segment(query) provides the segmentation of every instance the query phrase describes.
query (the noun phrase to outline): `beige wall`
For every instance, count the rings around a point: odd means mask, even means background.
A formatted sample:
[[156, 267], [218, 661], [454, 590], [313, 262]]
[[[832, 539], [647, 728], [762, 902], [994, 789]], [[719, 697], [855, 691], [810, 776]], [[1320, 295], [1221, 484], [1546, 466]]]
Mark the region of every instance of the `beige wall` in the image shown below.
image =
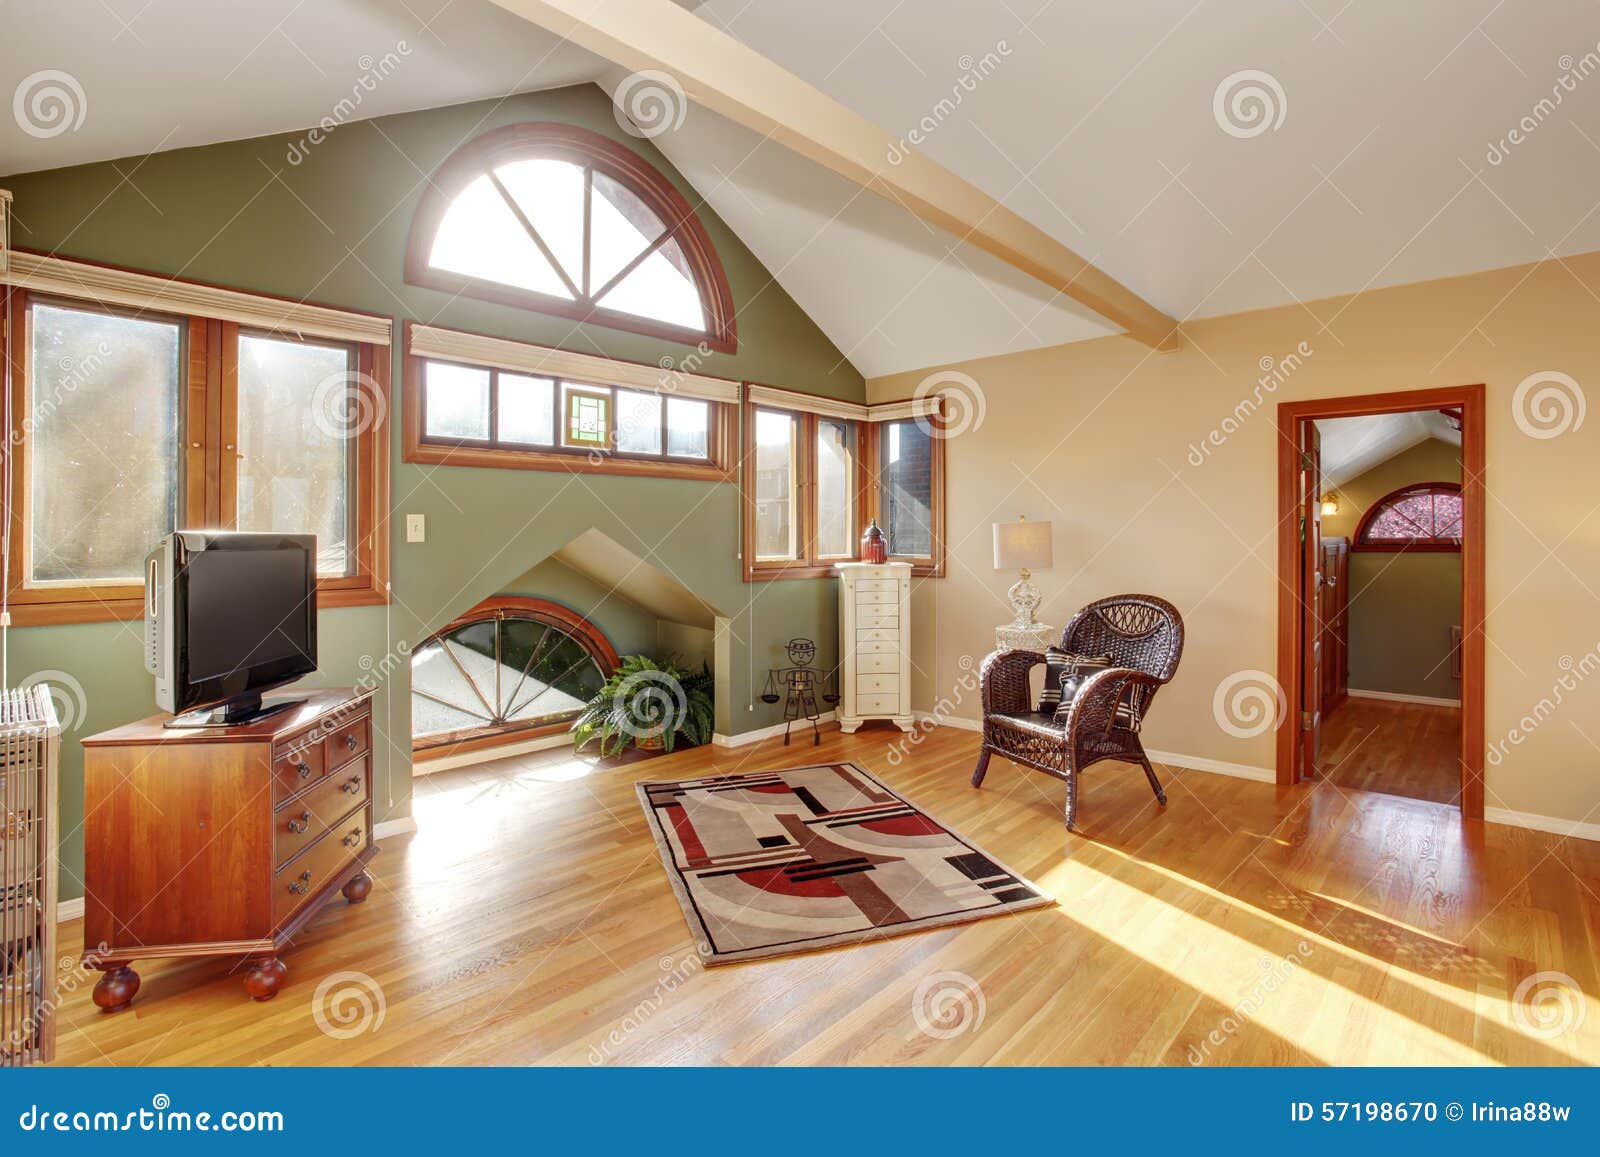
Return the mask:
[[[992, 626], [1009, 618], [1003, 592], [1013, 577], [992, 571], [990, 523], [1022, 514], [1054, 522], [1056, 566], [1035, 576], [1045, 594], [1044, 617], [1057, 624], [1088, 599], [1120, 591], [1151, 591], [1176, 602], [1188, 622], [1188, 645], [1181, 669], [1150, 715], [1146, 742], [1153, 749], [1262, 769], [1273, 766], [1273, 734], [1235, 738], [1213, 716], [1218, 685], [1237, 672], [1275, 668], [1275, 406], [1278, 401], [1478, 382], [1487, 383], [1487, 737], [1492, 749], [1514, 727], [1527, 737], [1489, 759], [1486, 806], [1573, 820], [1600, 818], [1600, 686], [1577, 682], [1542, 724], [1521, 722], [1600, 641], [1599, 420], [1549, 439], [1525, 434], [1513, 413], [1514, 392], [1529, 375], [1556, 370], [1594, 389], [1600, 371], [1600, 254], [1540, 266], [1500, 271], [1193, 323], [1181, 351], [1156, 354], [1121, 336], [962, 364], [983, 399], [983, 422], [949, 442], [949, 577], [920, 583], [914, 602], [914, 699], [924, 708], [961, 687], [963, 656], [975, 661], [993, 647]], [[914, 372], [868, 382], [869, 400], [909, 397], [926, 375]], [[957, 714], [975, 717], [975, 699], [968, 693]]]
[[[1445, 699], [1460, 699], [1462, 681], [1450, 672], [1450, 630], [1461, 623], [1462, 571], [1460, 553], [1353, 551], [1349, 560], [1349, 687], [1355, 689]], [[1402, 487], [1425, 482], [1459, 482], [1461, 476], [1460, 447], [1431, 437], [1336, 487], [1341, 509], [1322, 518], [1323, 535], [1353, 538], [1361, 517], [1372, 505]]]

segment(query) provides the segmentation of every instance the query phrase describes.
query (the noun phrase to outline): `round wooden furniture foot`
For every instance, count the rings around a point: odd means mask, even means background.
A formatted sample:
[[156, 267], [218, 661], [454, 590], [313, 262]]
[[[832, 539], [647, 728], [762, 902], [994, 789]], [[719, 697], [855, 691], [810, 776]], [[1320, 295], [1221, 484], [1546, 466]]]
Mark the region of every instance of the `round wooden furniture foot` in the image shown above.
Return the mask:
[[254, 961], [244, 980], [245, 989], [252, 999], [259, 1002], [267, 1001], [275, 997], [282, 984], [288, 968], [275, 956]]
[[354, 877], [343, 886], [342, 893], [350, 904], [360, 904], [366, 899], [372, 888], [373, 882], [369, 874], [363, 872]]
[[141, 981], [137, 973], [126, 965], [107, 969], [95, 986], [92, 994], [94, 1003], [105, 1012], [117, 1012], [129, 1006], [139, 990]]

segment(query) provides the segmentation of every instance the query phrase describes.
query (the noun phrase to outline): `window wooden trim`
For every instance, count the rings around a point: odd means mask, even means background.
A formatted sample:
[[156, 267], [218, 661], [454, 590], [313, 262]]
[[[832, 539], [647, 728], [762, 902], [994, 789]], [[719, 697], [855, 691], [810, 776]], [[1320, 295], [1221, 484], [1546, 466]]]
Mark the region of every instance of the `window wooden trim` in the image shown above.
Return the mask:
[[[909, 417], [874, 421], [870, 423], [871, 437], [863, 440], [871, 445], [863, 456], [865, 478], [863, 484], [868, 510], [867, 518], [878, 521], [881, 528], [884, 524], [879, 480], [882, 430], [894, 421], [928, 425], [932, 433], [930, 444], [931, 557], [889, 554], [887, 561], [911, 563], [913, 577], [943, 578], [946, 572], [946, 445], [949, 438], [945, 435], [942, 415], [928, 417]], [[863, 533], [867, 523], [862, 521]]]
[[[27, 580], [29, 533], [27, 522], [31, 443], [25, 425], [31, 414], [29, 372], [31, 307], [36, 300], [91, 312], [122, 313], [173, 322], [184, 326], [180, 416], [183, 456], [179, 463], [178, 528], [232, 527], [236, 519], [236, 470], [229, 458], [237, 441], [237, 323], [204, 317], [161, 314], [12, 287], [4, 291], [11, 324], [8, 334], [0, 335], [0, 356], [9, 359], [11, 378], [11, 426], [3, 463], [12, 484], [12, 503], [4, 515], [10, 527], [12, 547], [5, 578], [14, 626], [140, 620], [144, 612], [142, 583], [29, 586]], [[339, 341], [357, 350], [357, 388], [365, 394], [365, 409], [376, 417], [352, 441], [351, 456], [356, 566], [354, 575], [318, 579], [318, 609], [387, 603], [389, 564], [388, 522], [389, 454], [388, 443], [389, 347]]]
[[[430, 361], [458, 365], [496, 375], [502, 372], [524, 374], [487, 364], [410, 354], [408, 341], [403, 364], [402, 460], [417, 464], [662, 477], [727, 483], [735, 477], [732, 448], [735, 440], [736, 406], [695, 397], [708, 406], [709, 426], [706, 459], [629, 453], [563, 444], [565, 414], [560, 387], [564, 381], [579, 388], [612, 393], [608, 419], [611, 425], [613, 446], [617, 411], [615, 390], [649, 393], [634, 386], [566, 379], [551, 375], [556, 382], [554, 446], [527, 446], [481, 440], [429, 438], [424, 436], [425, 363]], [[667, 446], [665, 424], [669, 391], [657, 391], [662, 400], [662, 447]]]
[[[1350, 549], [1356, 552], [1420, 553], [1461, 553], [1463, 540], [1430, 538], [1403, 540], [1369, 540], [1368, 535], [1372, 524], [1387, 507], [1401, 500], [1421, 494], [1448, 494], [1461, 495], [1463, 489], [1459, 483], [1447, 482], [1428, 482], [1412, 484], [1395, 489], [1371, 504], [1363, 514], [1351, 539]], [[1465, 527], [1465, 513], [1463, 513], [1463, 531]]]
[[[586, 617], [561, 604], [548, 600], [524, 596], [498, 595], [485, 600], [433, 633], [411, 650], [412, 655], [439, 637], [473, 623], [510, 617], [528, 619], [554, 627], [578, 642], [609, 678], [620, 664], [620, 658], [613, 645], [597, 625]], [[435, 760], [469, 752], [533, 740], [570, 731], [570, 722], [536, 726], [519, 726], [511, 723], [440, 733], [413, 740], [412, 749], [416, 761]]]
[[[602, 134], [568, 124], [537, 122], [504, 126], [477, 137], [448, 156], [430, 180], [411, 224], [405, 262], [406, 283], [689, 345], [705, 344], [711, 350], [730, 354], [737, 351], [736, 320], [732, 294], [721, 261], [695, 210], [668, 178], [638, 154]], [[650, 252], [668, 239], [677, 241], [690, 267], [707, 324], [702, 332], [602, 307], [584, 296], [570, 300], [432, 268], [427, 260], [437, 229], [457, 195], [473, 180], [505, 163], [539, 159], [564, 161], [609, 176], [632, 191], [665, 225], [664, 237]]]
[[[881, 521], [881, 489], [878, 484], [879, 441], [885, 421], [927, 422], [936, 429], [931, 442], [932, 558], [890, 555], [887, 561], [911, 563], [914, 577], [943, 577], [945, 573], [945, 442], [939, 417], [874, 420], [871, 416], [878, 406], [862, 407], [869, 416], [865, 421], [851, 420], [821, 407], [816, 410], [790, 408], [765, 400], [778, 395], [764, 388], [756, 401], [747, 395], [741, 411], [744, 440], [740, 474], [742, 522], [741, 547], [743, 578], [748, 582], [831, 577], [838, 563], [860, 560], [860, 539], [871, 521]], [[754, 547], [756, 530], [754, 419], [757, 409], [788, 414], [798, 424], [799, 457], [796, 482], [798, 533], [802, 556], [793, 560], [756, 560]], [[819, 421], [843, 421], [852, 425], [856, 468], [852, 554], [847, 557], [819, 558], [816, 549], [817, 512], [815, 498], [816, 428]], [[893, 401], [882, 406], [904, 406]]]

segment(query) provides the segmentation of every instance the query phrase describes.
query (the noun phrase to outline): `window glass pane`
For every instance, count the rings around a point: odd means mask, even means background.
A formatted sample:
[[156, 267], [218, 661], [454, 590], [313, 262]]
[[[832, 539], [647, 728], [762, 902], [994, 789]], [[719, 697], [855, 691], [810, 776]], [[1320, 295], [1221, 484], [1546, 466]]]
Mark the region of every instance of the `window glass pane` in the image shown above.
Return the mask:
[[797, 531], [794, 500], [796, 423], [790, 415], [757, 409], [755, 417], [755, 500], [756, 560], [797, 558]]
[[817, 547], [818, 557], [835, 558], [853, 555], [854, 526], [853, 511], [854, 485], [854, 466], [849, 422], [818, 418], [816, 456]]
[[709, 430], [710, 412], [709, 403], [693, 399], [669, 398], [667, 402], [667, 452], [670, 456], [709, 458]]
[[122, 317], [40, 304], [31, 308], [29, 479], [31, 580], [39, 582], [141, 580], [143, 557], [176, 525], [183, 332], [179, 323]]
[[571, 299], [561, 280], [488, 177], [482, 175], [465, 188], [450, 205], [435, 235], [429, 262], [435, 268]]
[[238, 432], [237, 525], [240, 530], [316, 534], [319, 575], [345, 575], [355, 572], [354, 545], [349, 531], [350, 441], [361, 432], [351, 424], [366, 408], [352, 397], [356, 384], [351, 349], [241, 333], [238, 343]]
[[882, 527], [888, 538], [888, 551], [891, 555], [914, 558], [931, 558], [933, 541], [931, 512], [933, 439], [930, 432], [914, 421], [884, 422], [881, 432], [880, 506], [884, 516]]
[[673, 240], [667, 242], [643, 261], [597, 302], [600, 306], [697, 330], [705, 329], [705, 318], [699, 293], [678, 243]]
[[661, 453], [661, 397], [657, 394], [618, 389], [616, 393], [617, 409], [617, 425], [616, 448], [621, 452], [656, 454]]
[[574, 286], [582, 287], [583, 243], [583, 168], [569, 162], [550, 160], [518, 161], [498, 168], [496, 174], [541, 238], [555, 255]]
[[490, 434], [489, 408], [490, 374], [487, 370], [439, 362], [426, 362], [425, 369], [425, 436], [436, 438], [486, 440]]
[[635, 194], [605, 174], [594, 172], [591, 211], [591, 274], [589, 292], [596, 293], [665, 230], [663, 223]]
[[608, 447], [610, 396], [588, 392], [564, 382], [564, 443], [573, 446], [603, 448]]
[[537, 378], [502, 372], [498, 379], [498, 439], [502, 442], [547, 446], [554, 444], [555, 382], [548, 378]]

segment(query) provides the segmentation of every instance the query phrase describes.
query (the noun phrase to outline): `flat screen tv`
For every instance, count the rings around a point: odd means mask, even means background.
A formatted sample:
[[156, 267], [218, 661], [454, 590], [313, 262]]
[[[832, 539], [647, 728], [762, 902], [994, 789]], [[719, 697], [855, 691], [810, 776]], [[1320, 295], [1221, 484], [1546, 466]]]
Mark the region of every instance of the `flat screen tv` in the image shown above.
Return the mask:
[[312, 535], [219, 531], [181, 531], [167, 536], [145, 560], [146, 668], [155, 676], [157, 706], [178, 716], [168, 726], [213, 726], [246, 723], [293, 703], [262, 707], [262, 694], [317, 670], [316, 597], [316, 538]]

